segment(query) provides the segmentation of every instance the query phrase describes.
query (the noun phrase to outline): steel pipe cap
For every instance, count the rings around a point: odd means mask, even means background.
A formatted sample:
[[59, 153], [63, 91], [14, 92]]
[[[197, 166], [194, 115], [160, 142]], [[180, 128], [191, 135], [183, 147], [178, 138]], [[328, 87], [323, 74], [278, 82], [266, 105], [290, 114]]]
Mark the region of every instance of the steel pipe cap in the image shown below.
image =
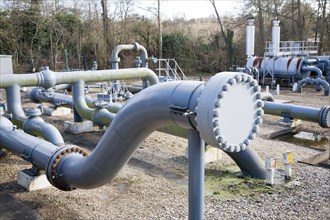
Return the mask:
[[[262, 121], [261, 118], [263, 112], [261, 108], [263, 103], [260, 96], [255, 94], [259, 94], [252, 82], [251, 77], [246, 77], [242, 75], [241, 79], [237, 80], [238, 73], [230, 72], [222, 72], [212, 77], [205, 85], [201, 93], [196, 110], [196, 116], [197, 129], [200, 133], [201, 138], [207, 143], [214, 146], [229, 152], [238, 152], [245, 149], [250, 140], [254, 138], [259, 129], [258, 128]], [[225, 90], [226, 96], [218, 95], [223, 93]]]

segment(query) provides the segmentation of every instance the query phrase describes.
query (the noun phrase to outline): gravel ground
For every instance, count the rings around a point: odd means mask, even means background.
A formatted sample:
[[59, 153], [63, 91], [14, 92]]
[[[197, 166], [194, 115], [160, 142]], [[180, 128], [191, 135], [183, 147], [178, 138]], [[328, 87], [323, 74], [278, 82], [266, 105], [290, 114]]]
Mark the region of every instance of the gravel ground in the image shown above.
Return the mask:
[[[99, 188], [88, 190], [76, 190], [69, 192], [64, 192], [52, 187], [46, 189], [29, 192], [16, 184], [16, 171], [31, 167], [28, 163], [10, 153], [5, 157], [0, 159], [0, 192], [7, 192], [34, 210], [45, 219], [187, 219], [188, 212], [187, 161], [185, 155], [187, 140], [158, 132], [154, 132], [143, 142], [141, 146], [134, 154], [129, 162], [111, 182]], [[265, 115], [264, 120], [260, 133], [253, 142], [253, 147], [263, 160], [268, 157], [274, 157], [280, 160], [283, 152], [290, 150], [293, 154], [295, 163], [293, 165], [293, 178], [284, 186], [272, 188], [250, 179], [243, 179], [247, 182], [254, 184], [260, 184], [258, 190], [251, 194], [252, 187], [236, 193], [229, 190], [229, 194], [219, 196], [208, 192], [205, 201], [205, 219], [330, 219], [329, 205], [330, 201], [330, 169], [298, 163], [296, 162], [321, 152], [307, 146], [266, 138], [267, 134], [283, 128], [276, 124], [280, 117]], [[44, 117], [44, 119], [58, 127], [67, 143], [73, 143], [92, 151], [104, 132], [98, 131], [76, 135], [71, 135], [63, 132], [63, 121], [71, 118], [71, 116], [63, 117]], [[325, 97], [307, 87], [302, 94], [296, 94], [284, 89], [276, 99], [289, 100], [294, 104], [318, 107], [330, 104], [329, 97]], [[211, 173], [221, 175], [231, 169], [238, 170], [234, 162], [224, 153], [220, 161], [210, 163], [206, 165], [206, 177]], [[302, 122], [299, 130], [330, 136], [329, 129], [320, 128], [316, 123]], [[223, 176], [214, 182], [220, 186], [227, 176]], [[246, 184], [233, 184], [229, 187], [246, 187]], [[0, 101], [4, 98], [0, 93]], [[32, 105], [26, 103], [24, 107]], [[235, 177], [240, 181], [242, 177]]]

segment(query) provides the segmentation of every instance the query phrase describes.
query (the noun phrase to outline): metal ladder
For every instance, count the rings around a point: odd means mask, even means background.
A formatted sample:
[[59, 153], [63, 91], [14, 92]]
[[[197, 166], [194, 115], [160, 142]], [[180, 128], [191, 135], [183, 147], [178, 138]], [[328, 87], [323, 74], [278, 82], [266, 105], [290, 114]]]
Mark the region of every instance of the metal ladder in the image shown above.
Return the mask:
[[165, 76], [171, 81], [180, 80], [187, 80], [187, 78], [184, 73], [183, 71], [178, 64], [175, 59], [158, 59], [158, 68], [155, 70], [158, 71], [158, 76], [163, 76], [161, 73], [161, 72], [165, 72]]

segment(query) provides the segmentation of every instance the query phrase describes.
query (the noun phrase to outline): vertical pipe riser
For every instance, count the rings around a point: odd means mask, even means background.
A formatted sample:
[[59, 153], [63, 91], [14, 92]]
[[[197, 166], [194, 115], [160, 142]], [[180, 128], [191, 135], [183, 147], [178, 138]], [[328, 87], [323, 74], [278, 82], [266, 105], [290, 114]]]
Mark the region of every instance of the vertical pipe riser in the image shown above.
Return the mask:
[[191, 129], [190, 128], [188, 138], [188, 152], [189, 174], [189, 204], [189, 220], [200, 219], [200, 220], [204, 219], [204, 146], [205, 146], [204, 142], [200, 137], [198, 131]]

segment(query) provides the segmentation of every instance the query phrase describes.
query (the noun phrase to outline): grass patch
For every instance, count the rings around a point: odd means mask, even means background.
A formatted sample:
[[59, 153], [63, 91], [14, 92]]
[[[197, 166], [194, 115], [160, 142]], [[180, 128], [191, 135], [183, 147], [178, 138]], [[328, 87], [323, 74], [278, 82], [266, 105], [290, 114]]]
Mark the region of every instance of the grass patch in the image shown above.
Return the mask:
[[243, 175], [238, 168], [228, 168], [225, 170], [205, 170], [205, 196], [213, 196], [217, 198], [234, 198], [250, 196], [252, 197], [257, 196], [262, 193], [270, 193], [282, 191], [284, 190], [284, 187], [278, 187], [274, 188], [267, 185], [264, 180], [253, 179], [253, 178], [243, 176]]

